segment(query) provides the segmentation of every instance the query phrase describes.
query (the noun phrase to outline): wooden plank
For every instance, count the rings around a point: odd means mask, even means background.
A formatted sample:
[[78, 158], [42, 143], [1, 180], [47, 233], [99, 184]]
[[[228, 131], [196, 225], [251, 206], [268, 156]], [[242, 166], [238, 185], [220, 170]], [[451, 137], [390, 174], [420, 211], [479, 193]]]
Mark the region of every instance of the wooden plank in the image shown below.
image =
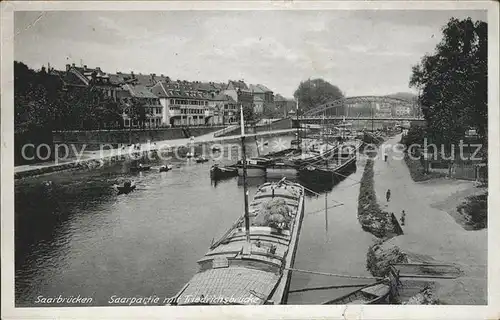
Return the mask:
[[379, 296], [386, 295], [389, 290], [390, 289], [388, 285], [383, 284], [379, 284], [373, 286], [367, 287], [361, 290], [361, 291], [366, 293], [371, 294], [378, 297]]

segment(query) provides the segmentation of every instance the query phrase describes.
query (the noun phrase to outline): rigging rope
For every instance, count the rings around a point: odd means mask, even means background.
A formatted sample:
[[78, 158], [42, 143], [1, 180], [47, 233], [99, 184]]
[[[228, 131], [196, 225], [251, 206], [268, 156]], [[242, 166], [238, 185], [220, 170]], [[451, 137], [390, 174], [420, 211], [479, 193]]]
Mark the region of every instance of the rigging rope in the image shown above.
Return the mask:
[[314, 271], [300, 269], [290, 268], [285, 268], [285, 270], [294, 271], [304, 273], [314, 274], [321, 275], [331, 276], [347, 278], [364, 279], [371, 279], [380, 280], [384, 278], [382, 277], [362, 276], [345, 275], [341, 274], [330, 273]]
[[342, 288], [361, 287], [377, 284], [379, 282], [377, 282], [373, 283], [354, 284], [344, 285], [327, 286], [321, 287], [312, 287], [299, 289], [293, 290], [291, 290], [287, 293], [296, 293], [308, 291], [321, 290], [335, 289]]

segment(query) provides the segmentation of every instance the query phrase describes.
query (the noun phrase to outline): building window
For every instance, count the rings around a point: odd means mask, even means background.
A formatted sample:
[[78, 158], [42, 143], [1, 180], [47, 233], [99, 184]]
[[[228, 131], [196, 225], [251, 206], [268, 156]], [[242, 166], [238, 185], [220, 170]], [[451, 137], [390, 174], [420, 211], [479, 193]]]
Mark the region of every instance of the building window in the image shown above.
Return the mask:
[[129, 127], [130, 125], [130, 120], [129, 119], [125, 119], [124, 122], [125, 127]]

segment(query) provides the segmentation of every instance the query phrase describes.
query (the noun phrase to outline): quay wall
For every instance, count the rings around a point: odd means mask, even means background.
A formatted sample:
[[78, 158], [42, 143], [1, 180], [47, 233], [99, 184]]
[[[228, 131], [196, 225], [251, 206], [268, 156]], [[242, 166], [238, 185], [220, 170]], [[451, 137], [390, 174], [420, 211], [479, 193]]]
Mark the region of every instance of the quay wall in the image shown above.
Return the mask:
[[[248, 134], [258, 133], [267, 131], [278, 130], [292, 129], [293, 128], [292, 123], [292, 119], [287, 118], [285, 119], [278, 120], [272, 123], [258, 126], [254, 127], [250, 127], [250, 126], [245, 128], [245, 133]], [[240, 135], [241, 133], [241, 128], [239, 127], [235, 127], [235, 129], [224, 134], [221, 136]]]
[[[44, 166], [34, 166], [26, 170], [21, 170], [14, 173], [14, 178], [18, 179], [52, 173], [54, 172], [76, 170], [93, 170], [105, 167], [117, 162], [120, 162], [130, 160], [129, 154], [114, 154], [112, 152], [110, 156], [96, 157], [72, 161]], [[221, 138], [199, 142], [195, 142], [193, 146], [195, 150], [204, 145], [227, 143], [239, 143], [242, 139], [239, 137], [231, 136], [233, 137]], [[265, 133], [259, 136], [266, 137], [273, 137], [287, 135], [290, 133], [282, 131], [280, 132], [271, 132]], [[176, 145], [174, 140], [170, 146], [184, 149], [178, 154], [182, 154], [188, 151], [186, 144], [180, 144]], [[135, 153], [145, 156], [150, 152], [158, 151], [158, 148], [152, 148], [149, 150], [138, 151]], [[252, 137], [246, 137], [247, 141], [254, 138]]]
[[[132, 143], [142, 143], [166, 140], [184, 139], [192, 136], [196, 137], [223, 129], [225, 126], [201, 126], [199, 127], [193, 127], [157, 128], [149, 130], [138, 129], [128, 130], [124, 129], [110, 130], [81, 130], [55, 131], [39, 130], [25, 134], [21, 133], [16, 133], [14, 147], [15, 165], [37, 164], [41, 162], [54, 160], [54, 155], [56, 152], [64, 157], [75, 157], [75, 150], [95, 151], [100, 149], [103, 144], [109, 144], [115, 148]], [[56, 151], [57, 145], [64, 145], [73, 145], [74, 149], [72, 148], [67, 149], [61, 148]], [[36, 152], [39, 150], [39, 157]], [[28, 146], [24, 149], [23, 150], [23, 146]]]
[[85, 144], [89, 146], [103, 144], [123, 144], [152, 142], [156, 141], [169, 140], [188, 138], [191, 136], [199, 136], [225, 128], [222, 126], [208, 126], [204, 127], [195, 127], [157, 128], [149, 130], [138, 129], [128, 130], [100, 130], [78, 131], [61, 131], [53, 132], [53, 143], [80, 144]]

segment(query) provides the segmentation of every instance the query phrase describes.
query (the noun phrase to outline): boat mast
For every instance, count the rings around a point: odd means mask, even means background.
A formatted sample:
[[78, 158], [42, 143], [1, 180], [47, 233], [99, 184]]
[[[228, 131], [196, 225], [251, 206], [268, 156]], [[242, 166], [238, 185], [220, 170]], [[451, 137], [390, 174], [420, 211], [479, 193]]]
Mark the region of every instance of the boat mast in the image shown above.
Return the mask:
[[250, 242], [250, 224], [249, 220], [248, 201], [247, 178], [247, 165], [246, 156], [245, 137], [244, 126], [245, 128], [244, 122], [243, 107], [241, 103], [240, 108], [241, 135], [242, 153], [243, 176], [244, 198], [244, 202], [245, 216], [244, 214], [245, 221], [246, 239], [249, 244]]
[[299, 106], [298, 99], [297, 97], [296, 104], [296, 111], [297, 129], [297, 147], [300, 151], [301, 150], [300, 137], [300, 130], [299, 113]]

